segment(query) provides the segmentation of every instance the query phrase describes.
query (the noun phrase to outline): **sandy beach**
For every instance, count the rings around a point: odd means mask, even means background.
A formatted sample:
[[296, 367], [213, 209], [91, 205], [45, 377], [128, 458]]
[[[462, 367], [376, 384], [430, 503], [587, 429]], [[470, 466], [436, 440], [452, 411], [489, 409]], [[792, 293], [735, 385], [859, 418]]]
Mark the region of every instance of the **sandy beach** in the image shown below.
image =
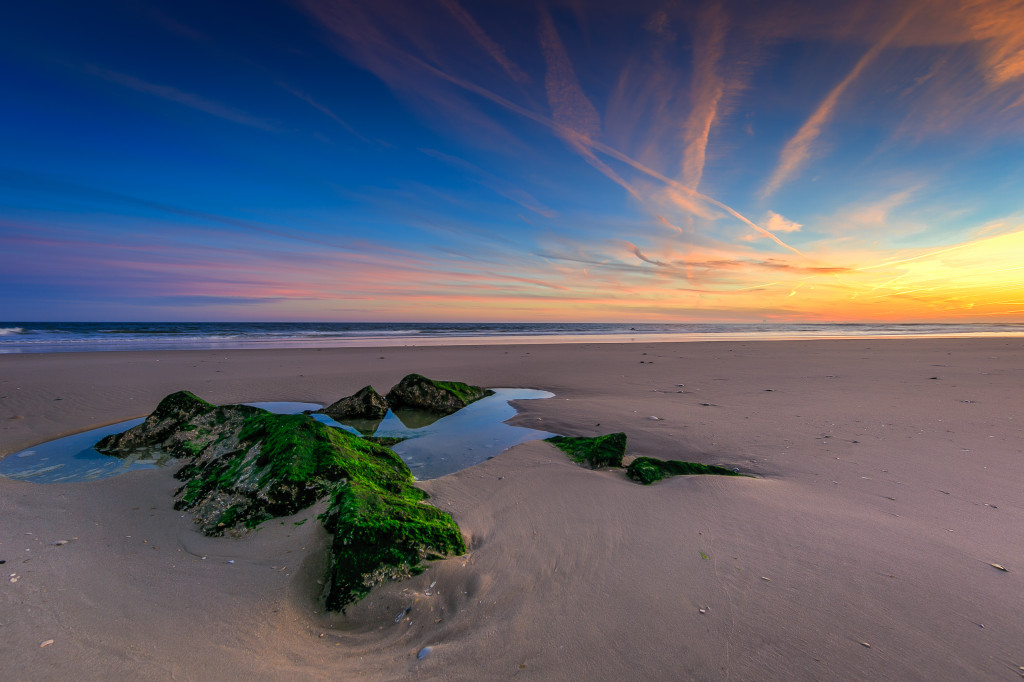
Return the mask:
[[172, 468], [85, 483], [42, 485], [0, 478], [0, 673], [4, 679], [388, 679], [794, 679], [1018, 679], [1024, 667], [1024, 417], [1020, 410], [1024, 370], [1024, 338], [532, 345], [81, 353], [0, 355], [0, 457], [60, 436], [150, 413], [162, 396], [185, 388], [211, 402], [294, 401], [329, 403], [370, 383], [383, 392], [410, 371], [490, 387], [527, 387], [552, 391], [554, 398], [521, 402], [515, 422], [570, 436], [626, 431], [627, 453], [737, 467], [752, 478], [687, 476], [640, 487], [618, 470], [584, 470], [544, 441], [522, 444], [480, 465], [422, 484], [438, 507], [451, 513], [466, 535], [469, 554], [435, 562], [417, 578], [379, 588], [345, 614], [325, 614], [318, 600], [326, 539], [311, 509], [240, 538], [206, 538], [172, 505]]

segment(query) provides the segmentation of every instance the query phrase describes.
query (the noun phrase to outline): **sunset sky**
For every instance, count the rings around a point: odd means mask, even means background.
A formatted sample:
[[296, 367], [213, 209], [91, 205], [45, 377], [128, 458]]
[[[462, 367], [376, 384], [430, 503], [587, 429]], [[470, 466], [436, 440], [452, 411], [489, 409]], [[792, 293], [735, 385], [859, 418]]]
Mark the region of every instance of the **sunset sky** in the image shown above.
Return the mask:
[[6, 5], [0, 31], [0, 320], [647, 321], [1024, 321], [1024, 0], [730, 2], [382, 0], [209, 1], [40, 0]]

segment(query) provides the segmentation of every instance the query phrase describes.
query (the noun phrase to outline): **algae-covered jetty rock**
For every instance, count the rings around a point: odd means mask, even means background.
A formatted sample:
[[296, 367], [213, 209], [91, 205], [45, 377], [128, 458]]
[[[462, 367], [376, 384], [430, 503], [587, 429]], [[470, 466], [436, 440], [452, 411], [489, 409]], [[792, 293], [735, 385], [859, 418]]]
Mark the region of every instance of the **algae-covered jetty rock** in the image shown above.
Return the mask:
[[627, 468], [627, 477], [641, 484], [648, 485], [656, 481], [676, 475], [709, 475], [740, 476], [739, 472], [713, 465], [673, 460], [667, 461], [649, 457], [636, 457]]
[[388, 402], [370, 386], [366, 386], [354, 394], [339, 400], [329, 406], [314, 412], [324, 414], [340, 422], [347, 420], [380, 420], [384, 418], [388, 409]]
[[421, 561], [466, 552], [461, 532], [449, 515], [422, 502], [428, 495], [414, 486], [412, 474], [401, 458], [388, 448], [321, 423], [306, 415], [277, 415], [258, 408], [239, 405], [214, 406], [185, 391], [167, 396], [145, 422], [122, 434], [103, 438], [95, 448], [101, 452], [122, 457], [141, 447], [161, 448], [186, 462], [175, 475], [185, 483], [176, 493], [175, 509], [191, 510], [204, 533], [218, 536], [231, 529], [251, 528], [270, 518], [293, 514], [328, 496], [328, 508], [320, 518], [328, 531], [334, 534], [325, 597], [329, 609], [340, 609], [365, 595], [374, 584], [422, 572]]
[[582, 464], [589, 464], [591, 468], [606, 467], [621, 467], [626, 445], [626, 433], [619, 432], [593, 437], [575, 437], [555, 436], [545, 440], [553, 444], [563, 451], [576, 462]]
[[493, 394], [491, 390], [459, 382], [435, 381], [418, 374], [408, 374], [386, 394], [386, 400], [391, 409], [410, 408], [424, 410], [440, 414], [451, 414], [477, 400]]

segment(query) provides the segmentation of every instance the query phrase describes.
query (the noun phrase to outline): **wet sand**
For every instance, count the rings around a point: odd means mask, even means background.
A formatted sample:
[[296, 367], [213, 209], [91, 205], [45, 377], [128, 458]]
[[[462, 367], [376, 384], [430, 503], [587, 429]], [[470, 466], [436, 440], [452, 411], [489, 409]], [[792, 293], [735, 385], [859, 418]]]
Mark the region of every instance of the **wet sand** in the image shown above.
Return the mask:
[[468, 538], [469, 554], [436, 563], [415, 579], [378, 588], [345, 616], [324, 614], [317, 601], [324, 540], [312, 509], [241, 538], [203, 538], [171, 503], [171, 471], [140, 472], [95, 482], [46, 486], [0, 478], [0, 671], [6, 679], [210, 679], [839, 679], [1017, 679], [1024, 664], [1024, 500], [1023, 340], [996, 338], [427, 347], [418, 348], [80, 353], [0, 356], [0, 456], [66, 434], [149, 413], [164, 394], [185, 388], [212, 402], [301, 401], [328, 403], [370, 383], [384, 391], [410, 371], [492, 387], [527, 387], [553, 391], [554, 399], [521, 402], [518, 423], [573, 436], [626, 431], [630, 454], [735, 466], [755, 478], [679, 477], [643, 488], [616, 471], [586, 471], [543, 442], [524, 444], [476, 467], [423, 483], [436, 505], [452, 513]]

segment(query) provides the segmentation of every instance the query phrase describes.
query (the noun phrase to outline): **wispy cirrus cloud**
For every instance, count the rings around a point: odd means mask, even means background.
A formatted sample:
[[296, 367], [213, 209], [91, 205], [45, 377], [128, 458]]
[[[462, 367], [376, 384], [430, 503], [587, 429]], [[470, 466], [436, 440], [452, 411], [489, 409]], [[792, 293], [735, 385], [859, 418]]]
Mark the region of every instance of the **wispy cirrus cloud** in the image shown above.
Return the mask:
[[884, 49], [888, 47], [914, 14], [910, 10], [860, 57], [854, 66], [839, 83], [835, 85], [797, 132], [783, 147], [778, 164], [761, 192], [761, 198], [771, 196], [784, 184], [796, 176], [812, 155], [812, 147], [832, 118], [840, 99], [849, 87], [878, 57]]
[[88, 64], [82, 67], [85, 72], [141, 93], [152, 95], [225, 120], [266, 131], [273, 131], [274, 127], [270, 122], [253, 116], [224, 104], [169, 86], [152, 83], [131, 75]]
[[712, 4], [705, 8], [694, 30], [693, 80], [690, 90], [692, 103], [691, 112], [684, 126], [684, 152], [682, 182], [692, 189], [697, 189], [702, 179], [711, 129], [718, 116], [720, 104], [725, 93], [725, 84], [719, 72], [720, 61], [723, 57], [727, 19], [720, 5]]
[[478, 45], [497, 63], [501, 66], [511, 79], [519, 83], [526, 83], [530, 81], [529, 76], [513, 61], [509, 58], [504, 48], [492, 39], [465, 9], [455, 0], [440, 0], [442, 5], [458, 20]]
[[349, 133], [363, 141], [368, 142], [366, 138], [359, 133], [347, 122], [325, 105], [317, 101], [310, 95], [301, 91], [282, 81], [278, 81], [278, 86], [290, 94], [306, 103], [332, 120]]
[[480, 183], [500, 195], [545, 218], [553, 218], [557, 216], [557, 212], [540, 202], [528, 192], [508, 181], [502, 179], [478, 166], [467, 161], [439, 151], [430, 149], [420, 149], [424, 154], [448, 164], [469, 172], [473, 176], [477, 178]]
[[971, 37], [984, 42], [984, 71], [989, 82], [998, 86], [1024, 77], [1024, 4], [1019, 0], [963, 0], [961, 7], [966, 18], [965, 26]]

